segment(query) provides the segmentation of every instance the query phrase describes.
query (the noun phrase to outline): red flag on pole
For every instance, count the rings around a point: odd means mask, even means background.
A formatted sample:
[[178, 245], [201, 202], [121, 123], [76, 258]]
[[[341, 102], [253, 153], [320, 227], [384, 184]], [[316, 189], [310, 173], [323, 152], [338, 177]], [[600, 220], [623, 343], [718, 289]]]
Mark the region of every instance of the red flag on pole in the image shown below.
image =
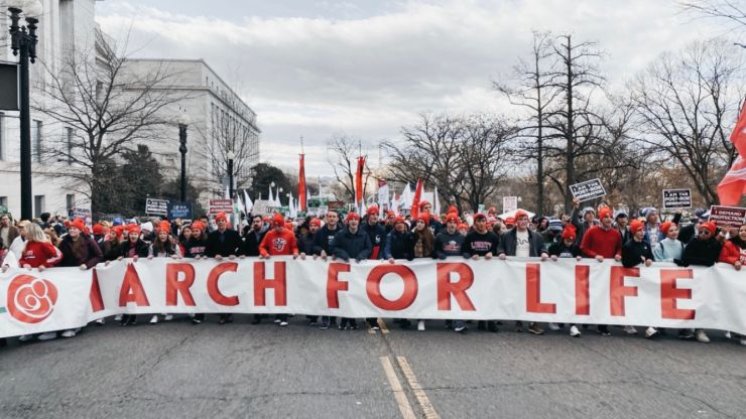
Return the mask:
[[304, 154], [300, 154], [300, 167], [299, 176], [298, 193], [300, 208], [301, 211], [307, 211], [307, 203], [306, 182], [304, 164]]
[[419, 214], [419, 205], [421, 200], [424, 184], [422, 180], [418, 179], [417, 183], [410, 212], [413, 219], [417, 218]]
[[741, 156], [739, 156], [718, 186], [717, 191], [721, 206], [722, 205], [731, 206], [735, 206], [739, 204], [743, 195], [746, 194], [746, 159]]
[[365, 163], [365, 156], [359, 156], [358, 161], [357, 170], [355, 180], [355, 201], [356, 199], [355, 205], [358, 207], [363, 200], [363, 174]]

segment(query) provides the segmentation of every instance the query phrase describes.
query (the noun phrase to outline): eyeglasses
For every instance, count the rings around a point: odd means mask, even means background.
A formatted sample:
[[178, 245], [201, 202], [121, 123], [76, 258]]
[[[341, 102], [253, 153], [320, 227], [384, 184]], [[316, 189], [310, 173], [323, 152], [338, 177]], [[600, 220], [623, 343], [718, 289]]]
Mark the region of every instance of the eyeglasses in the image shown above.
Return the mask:
[[699, 231], [699, 234], [702, 235], [709, 235], [712, 233], [709, 230], [703, 229]]

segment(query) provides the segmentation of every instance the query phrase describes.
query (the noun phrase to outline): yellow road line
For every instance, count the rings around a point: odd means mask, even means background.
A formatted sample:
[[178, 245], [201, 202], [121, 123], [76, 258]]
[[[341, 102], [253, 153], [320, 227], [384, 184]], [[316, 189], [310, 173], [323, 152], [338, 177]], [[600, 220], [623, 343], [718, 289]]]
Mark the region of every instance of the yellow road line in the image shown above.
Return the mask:
[[378, 318], [377, 321], [382, 333], [385, 334], [389, 334], [390, 331], [389, 330], [386, 324], [382, 318]]
[[390, 359], [387, 355], [386, 357], [380, 357], [383, 368], [393, 392], [400, 411], [402, 415], [403, 419], [417, 419], [407, 397], [395, 372]]
[[429, 399], [417, 380], [411, 367], [405, 357], [399, 356], [397, 360], [403, 373], [413, 391], [424, 414], [426, 419], [439, 419], [440, 417], [435, 410]]

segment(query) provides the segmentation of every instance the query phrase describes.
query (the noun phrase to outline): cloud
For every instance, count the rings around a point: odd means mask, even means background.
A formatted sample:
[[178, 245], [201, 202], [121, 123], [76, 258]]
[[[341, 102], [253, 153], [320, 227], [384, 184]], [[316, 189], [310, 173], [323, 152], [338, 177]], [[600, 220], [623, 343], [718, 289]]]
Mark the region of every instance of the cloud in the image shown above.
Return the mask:
[[[395, 138], [401, 126], [415, 122], [420, 112], [449, 112], [462, 113], [486, 111], [518, 112], [508, 107], [491, 88], [491, 81], [507, 77], [518, 58], [528, 53], [532, 29], [572, 34], [577, 41], [597, 41], [605, 56], [601, 66], [611, 85], [619, 85], [665, 50], [679, 48], [693, 40], [720, 34], [714, 21], [693, 20], [681, 13], [674, 1], [549, 0], [501, 1], [466, 0], [377, 2], [384, 5], [357, 7], [354, 2], [325, 2], [304, 14], [275, 16], [253, 11], [264, 2], [247, 7], [235, 3], [231, 19], [178, 12], [193, 9], [196, 1], [181, 1], [181, 8], [162, 9], [133, 2], [98, 3], [98, 21], [107, 33], [119, 37], [131, 28], [130, 46], [139, 47], [138, 56], [174, 58], [203, 58], [240, 92], [248, 104], [257, 112], [262, 131], [262, 155], [274, 162], [304, 134], [309, 147], [323, 147], [328, 136], [339, 131], [361, 137], [372, 145], [380, 138]], [[320, 164], [317, 169], [329, 175], [328, 165]]]

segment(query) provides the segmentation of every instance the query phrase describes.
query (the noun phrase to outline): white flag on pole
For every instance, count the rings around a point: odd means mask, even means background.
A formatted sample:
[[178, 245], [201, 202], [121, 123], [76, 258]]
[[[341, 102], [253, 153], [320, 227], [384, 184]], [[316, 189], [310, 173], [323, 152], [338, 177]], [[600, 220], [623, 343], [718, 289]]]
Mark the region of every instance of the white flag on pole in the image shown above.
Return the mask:
[[244, 188], [243, 192], [244, 198], [244, 203], [247, 215], [252, 212], [253, 208], [253, 202], [250, 198], [248, 192]]
[[434, 213], [436, 216], [440, 216], [441, 212], [440, 200], [439, 198], [438, 191], [437, 187], [434, 188], [433, 209]]

